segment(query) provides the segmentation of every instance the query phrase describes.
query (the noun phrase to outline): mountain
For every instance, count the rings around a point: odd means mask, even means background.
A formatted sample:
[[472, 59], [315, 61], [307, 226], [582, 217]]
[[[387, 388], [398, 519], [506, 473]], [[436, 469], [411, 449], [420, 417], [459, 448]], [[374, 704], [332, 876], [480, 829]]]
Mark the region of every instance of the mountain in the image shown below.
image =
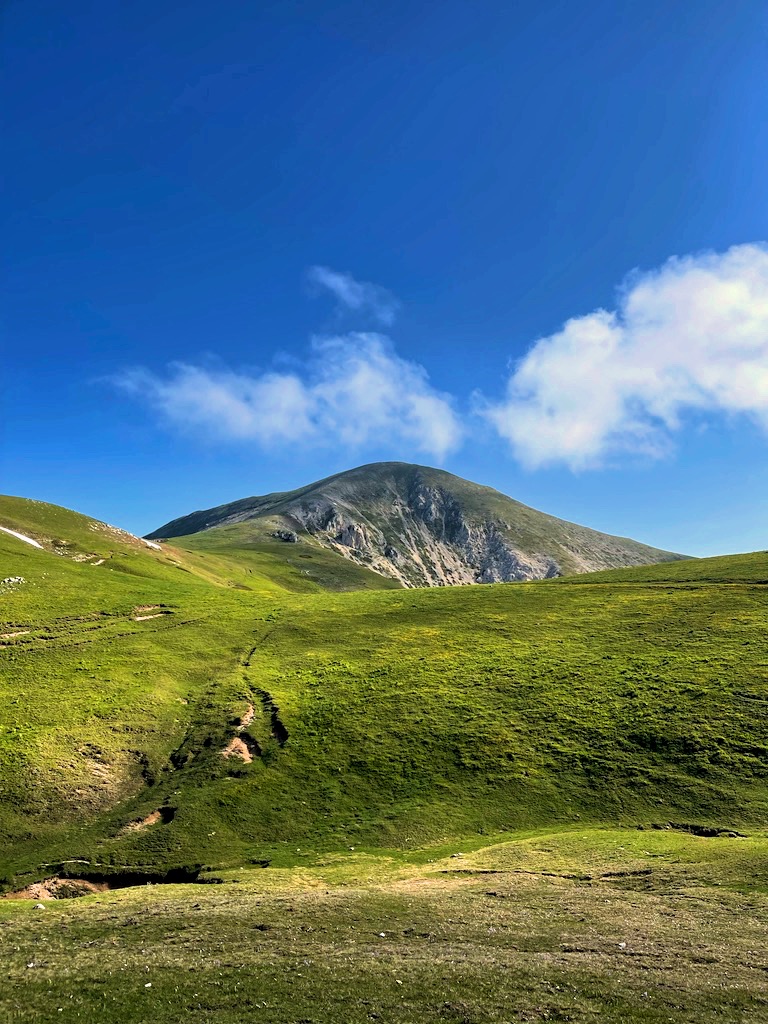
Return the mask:
[[368, 464], [324, 479], [297, 490], [247, 498], [178, 518], [147, 535], [152, 540], [181, 537], [228, 528], [227, 540], [234, 544], [277, 539], [323, 546], [364, 567], [407, 586], [435, 586], [529, 580], [675, 560], [684, 556], [566, 522], [531, 508], [491, 488], [479, 485], [441, 470], [396, 462]]

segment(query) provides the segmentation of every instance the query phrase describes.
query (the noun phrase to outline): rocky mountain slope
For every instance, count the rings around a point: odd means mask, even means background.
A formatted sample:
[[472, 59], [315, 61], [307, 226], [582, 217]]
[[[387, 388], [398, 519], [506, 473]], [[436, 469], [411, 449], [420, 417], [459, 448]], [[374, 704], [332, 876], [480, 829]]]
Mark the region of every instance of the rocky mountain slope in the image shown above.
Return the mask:
[[400, 582], [403, 586], [437, 586], [549, 578], [560, 575], [668, 561], [684, 557], [627, 539], [611, 536], [546, 515], [493, 490], [436, 469], [401, 463], [376, 463], [345, 472], [293, 491], [247, 498], [176, 519], [148, 535], [149, 539], [164, 539], [235, 526], [240, 541], [270, 537], [289, 543], [318, 543], [359, 564]]

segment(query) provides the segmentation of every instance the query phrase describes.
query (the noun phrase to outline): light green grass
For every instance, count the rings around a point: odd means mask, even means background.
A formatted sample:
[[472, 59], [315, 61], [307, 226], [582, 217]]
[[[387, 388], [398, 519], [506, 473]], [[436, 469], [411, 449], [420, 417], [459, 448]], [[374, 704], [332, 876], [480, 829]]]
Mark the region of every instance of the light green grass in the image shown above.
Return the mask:
[[234, 561], [240, 569], [240, 579], [246, 582], [251, 574], [266, 575], [289, 591], [297, 593], [315, 593], [325, 591], [387, 590], [400, 589], [400, 584], [353, 562], [326, 548], [312, 538], [304, 535], [299, 543], [287, 543], [272, 536], [273, 528], [278, 524], [270, 523], [266, 526], [250, 523], [246, 530], [240, 525], [222, 527], [179, 539], [178, 544], [185, 551], [200, 556], [222, 555], [230, 565]]
[[682, 559], [678, 561], [596, 572], [576, 577], [571, 576], [551, 581], [558, 584], [578, 583], [583, 584], [654, 583], [672, 585], [678, 584], [731, 583], [768, 584], [768, 550], [750, 553], [697, 559]]

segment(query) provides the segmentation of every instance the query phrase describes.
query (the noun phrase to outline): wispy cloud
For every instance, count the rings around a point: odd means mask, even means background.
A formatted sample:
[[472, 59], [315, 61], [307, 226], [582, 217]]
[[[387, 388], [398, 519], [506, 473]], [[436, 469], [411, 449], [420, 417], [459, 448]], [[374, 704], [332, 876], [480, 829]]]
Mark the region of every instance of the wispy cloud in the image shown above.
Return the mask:
[[301, 371], [288, 373], [251, 373], [217, 370], [180, 363], [172, 364], [163, 376], [141, 369], [124, 372], [115, 381], [124, 390], [149, 403], [175, 426], [228, 440], [250, 440], [266, 447], [281, 442], [333, 447], [397, 446], [441, 460], [461, 442], [462, 428], [449, 397], [433, 389], [424, 368], [397, 355], [388, 339], [376, 333], [354, 333], [314, 339], [310, 358]]
[[722, 253], [707, 253], [671, 259], [652, 273], [630, 275], [622, 288], [616, 310], [599, 310], [567, 321], [561, 331], [537, 341], [511, 374], [505, 399], [498, 402], [478, 402], [480, 412], [510, 444], [519, 461], [533, 467], [560, 462], [577, 469], [597, 466], [619, 453], [642, 453], [659, 456], [669, 449], [672, 434], [688, 410], [748, 415], [768, 429], [768, 246], [745, 243]]
[[307, 273], [308, 281], [314, 288], [327, 290], [336, 298], [337, 310], [368, 314], [376, 322], [386, 326], [393, 323], [400, 305], [395, 296], [388, 290], [372, 283], [357, 281], [350, 273], [337, 271], [324, 266], [312, 266]]

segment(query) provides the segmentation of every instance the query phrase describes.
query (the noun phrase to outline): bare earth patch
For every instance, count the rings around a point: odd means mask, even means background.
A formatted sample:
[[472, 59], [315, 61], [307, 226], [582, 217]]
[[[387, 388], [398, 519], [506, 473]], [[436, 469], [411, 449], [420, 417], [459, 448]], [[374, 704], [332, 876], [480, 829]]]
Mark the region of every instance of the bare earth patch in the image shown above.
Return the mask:
[[222, 751], [222, 756], [226, 758], [237, 757], [248, 763], [252, 763], [253, 759], [252, 754], [243, 740], [238, 736], [232, 738], [226, 747]]
[[133, 621], [145, 621], [171, 614], [170, 609], [164, 609], [162, 605], [155, 604], [149, 605], [139, 605], [134, 608], [132, 614]]
[[143, 784], [137, 771], [136, 754], [122, 750], [111, 750], [107, 753], [95, 744], [86, 744], [67, 757], [63, 757], [58, 763], [57, 771], [68, 778], [66, 801], [77, 807], [79, 813], [95, 813], [113, 806], [118, 801], [134, 794]]
[[255, 714], [255, 709], [253, 705], [249, 703], [245, 714], [241, 717], [238, 729], [241, 731], [249, 726], [253, 721]]
[[159, 809], [151, 813], [142, 820], [130, 823], [121, 830], [121, 835], [130, 833], [140, 831], [161, 821], [163, 817]]
[[80, 879], [67, 879], [55, 876], [32, 884], [18, 891], [7, 894], [1, 898], [10, 899], [49, 900], [74, 898], [93, 893], [98, 893], [107, 891], [109, 887], [106, 882], [93, 882]]

